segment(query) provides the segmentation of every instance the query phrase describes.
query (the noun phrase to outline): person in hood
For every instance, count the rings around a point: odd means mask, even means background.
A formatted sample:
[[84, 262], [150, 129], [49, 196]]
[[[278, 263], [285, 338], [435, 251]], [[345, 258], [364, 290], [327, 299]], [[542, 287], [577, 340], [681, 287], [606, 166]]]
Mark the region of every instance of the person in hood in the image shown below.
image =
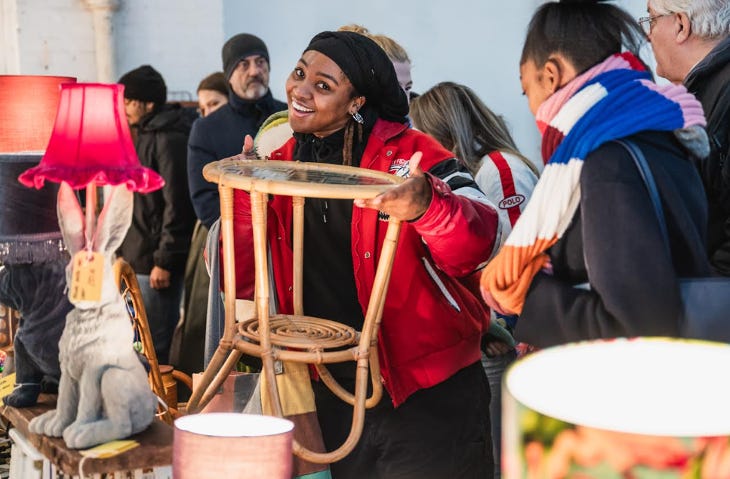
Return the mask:
[[178, 321], [183, 289], [183, 277], [194, 221], [194, 216], [187, 185], [186, 152], [192, 117], [178, 104], [166, 104], [167, 89], [162, 75], [148, 64], [125, 73], [118, 81], [124, 86], [125, 111], [140, 163], [158, 172], [165, 180], [164, 188], [148, 194], [134, 194], [133, 222], [118, 252], [134, 269], [139, 282], [158, 360], [162, 364], [167, 364], [172, 336]]

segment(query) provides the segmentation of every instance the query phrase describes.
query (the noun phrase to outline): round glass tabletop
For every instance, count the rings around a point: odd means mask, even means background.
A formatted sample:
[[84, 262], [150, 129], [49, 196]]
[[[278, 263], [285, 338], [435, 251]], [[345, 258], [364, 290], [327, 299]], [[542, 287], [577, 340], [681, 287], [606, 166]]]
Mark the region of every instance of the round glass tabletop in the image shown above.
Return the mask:
[[270, 160], [246, 160], [240, 155], [210, 163], [203, 168], [203, 175], [207, 180], [230, 188], [280, 195], [325, 198], [371, 198], [405, 181], [401, 177], [383, 172], [350, 166]]

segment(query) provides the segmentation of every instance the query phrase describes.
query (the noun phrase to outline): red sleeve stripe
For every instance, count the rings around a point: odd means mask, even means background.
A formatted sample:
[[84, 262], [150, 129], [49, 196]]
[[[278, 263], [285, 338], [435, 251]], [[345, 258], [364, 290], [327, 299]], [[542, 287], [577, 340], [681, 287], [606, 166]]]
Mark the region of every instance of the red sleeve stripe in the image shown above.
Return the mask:
[[[489, 153], [490, 158], [498, 170], [503, 193], [503, 198], [508, 198], [517, 194], [511, 169], [508, 163], [500, 151], [494, 151]], [[512, 228], [521, 214], [520, 210], [519, 204], [518, 204], [507, 209], [507, 210]]]

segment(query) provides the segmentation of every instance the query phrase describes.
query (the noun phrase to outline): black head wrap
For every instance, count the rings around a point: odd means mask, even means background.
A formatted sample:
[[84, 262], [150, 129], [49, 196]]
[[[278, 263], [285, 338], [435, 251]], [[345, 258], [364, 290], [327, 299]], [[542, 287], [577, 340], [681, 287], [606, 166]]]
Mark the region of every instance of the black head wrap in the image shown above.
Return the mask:
[[321, 53], [333, 60], [350, 80], [358, 94], [366, 98], [365, 108], [374, 110], [380, 118], [395, 122], [406, 123], [409, 110], [406, 96], [399, 84], [391, 61], [383, 50], [372, 40], [363, 35], [348, 31], [325, 31], [314, 36], [305, 51], [313, 50]]

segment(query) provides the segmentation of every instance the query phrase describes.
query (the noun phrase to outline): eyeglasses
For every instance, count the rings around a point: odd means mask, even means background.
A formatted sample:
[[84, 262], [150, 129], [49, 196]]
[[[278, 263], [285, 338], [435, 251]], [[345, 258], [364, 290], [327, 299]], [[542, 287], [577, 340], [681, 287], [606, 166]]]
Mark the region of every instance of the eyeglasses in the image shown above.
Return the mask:
[[650, 34], [653, 26], [658, 18], [670, 15], [671, 14], [661, 14], [659, 15], [642, 17], [637, 20], [646, 35]]

